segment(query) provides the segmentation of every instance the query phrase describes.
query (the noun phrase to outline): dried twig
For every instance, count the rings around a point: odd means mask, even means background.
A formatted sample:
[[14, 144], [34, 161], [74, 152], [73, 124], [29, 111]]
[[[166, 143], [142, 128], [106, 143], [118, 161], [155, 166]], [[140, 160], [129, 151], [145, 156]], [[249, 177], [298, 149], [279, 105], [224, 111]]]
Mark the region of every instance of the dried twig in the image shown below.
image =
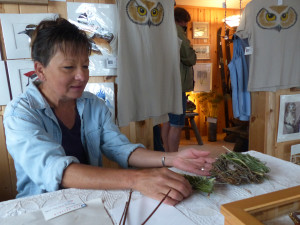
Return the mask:
[[125, 225], [126, 220], [128, 212], [129, 206], [131, 200], [132, 192], [134, 191], [130, 190], [130, 192], [128, 200], [125, 205], [124, 210], [121, 217], [119, 224], [120, 225], [121, 225], [123, 219], [123, 225]]
[[146, 223], [156, 211], [163, 202], [167, 197], [171, 191], [171, 188], [168, 192], [156, 207], [153, 211], [142, 224], [142, 225], [146, 224]]

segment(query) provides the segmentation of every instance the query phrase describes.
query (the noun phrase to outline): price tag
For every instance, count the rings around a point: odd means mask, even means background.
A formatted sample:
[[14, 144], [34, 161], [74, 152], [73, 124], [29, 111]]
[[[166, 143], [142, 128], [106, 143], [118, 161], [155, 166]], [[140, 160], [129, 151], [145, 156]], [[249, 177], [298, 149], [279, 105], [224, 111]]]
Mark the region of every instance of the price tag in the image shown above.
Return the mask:
[[115, 57], [108, 57], [106, 60], [106, 68], [117, 68], [117, 58]]
[[88, 206], [78, 197], [74, 197], [74, 198], [67, 200], [62, 201], [56, 204], [42, 208], [42, 212], [46, 221], [59, 216], [75, 210]]
[[245, 50], [245, 55], [252, 55], [253, 53], [253, 47], [246, 47]]

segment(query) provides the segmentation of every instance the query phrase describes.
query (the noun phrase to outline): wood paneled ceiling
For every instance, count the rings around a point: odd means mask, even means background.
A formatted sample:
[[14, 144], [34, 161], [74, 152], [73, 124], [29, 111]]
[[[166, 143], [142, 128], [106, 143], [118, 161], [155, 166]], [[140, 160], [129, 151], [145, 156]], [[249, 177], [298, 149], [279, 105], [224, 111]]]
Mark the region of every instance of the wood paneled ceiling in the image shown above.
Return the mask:
[[[177, 5], [186, 5], [193, 6], [206, 7], [210, 7], [223, 8], [225, 0], [175, 0]], [[240, 9], [240, 0], [226, 0], [227, 9], [228, 8]], [[252, 0], [242, 0], [241, 3], [241, 7], [243, 8]]]

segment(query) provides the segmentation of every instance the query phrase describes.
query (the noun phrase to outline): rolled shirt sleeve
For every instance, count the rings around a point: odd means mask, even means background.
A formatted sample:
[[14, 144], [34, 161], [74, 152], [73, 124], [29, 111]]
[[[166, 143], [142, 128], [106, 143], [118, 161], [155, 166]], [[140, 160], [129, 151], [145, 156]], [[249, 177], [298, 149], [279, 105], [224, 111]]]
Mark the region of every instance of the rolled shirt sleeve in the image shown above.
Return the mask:
[[[145, 148], [143, 144], [135, 144], [131, 143], [125, 135], [121, 133], [117, 125], [113, 123], [111, 118], [111, 114], [108, 108], [103, 101], [95, 96], [96, 97], [91, 97], [90, 101], [85, 102], [83, 117], [83, 123], [87, 125], [83, 131], [87, 134], [85, 134], [88, 151], [90, 155], [89, 157], [92, 165], [96, 165], [97, 164], [96, 160], [102, 155], [98, 156], [100, 151], [109, 159], [118, 163], [122, 168], [128, 168], [128, 159], [134, 150], [140, 147]], [[92, 108], [92, 112], [88, 111]], [[91, 120], [93, 122], [91, 125]]]

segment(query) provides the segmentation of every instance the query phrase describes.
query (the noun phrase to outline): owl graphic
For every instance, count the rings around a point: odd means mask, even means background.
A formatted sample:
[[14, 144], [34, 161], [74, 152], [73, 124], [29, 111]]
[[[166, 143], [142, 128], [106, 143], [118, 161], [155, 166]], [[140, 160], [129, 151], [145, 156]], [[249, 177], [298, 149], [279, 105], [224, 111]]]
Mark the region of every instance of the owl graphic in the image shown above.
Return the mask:
[[164, 16], [164, 9], [161, 3], [159, 2], [155, 2], [147, 0], [130, 0], [126, 6], [126, 11], [129, 18], [133, 23], [140, 25], [157, 26], [158, 26], [162, 23]]
[[263, 28], [264, 29], [274, 29], [278, 31], [279, 32], [283, 29], [288, 29], [293, 26], [294, 26], [297, 21], [297, 13], [293, 7], [291, 7], [284, 5], [273, 5], [275, 6], [271, 6], [267, 9], [263, 7], [258, 13], [256, 17], [256, 21], [259, 27]]

